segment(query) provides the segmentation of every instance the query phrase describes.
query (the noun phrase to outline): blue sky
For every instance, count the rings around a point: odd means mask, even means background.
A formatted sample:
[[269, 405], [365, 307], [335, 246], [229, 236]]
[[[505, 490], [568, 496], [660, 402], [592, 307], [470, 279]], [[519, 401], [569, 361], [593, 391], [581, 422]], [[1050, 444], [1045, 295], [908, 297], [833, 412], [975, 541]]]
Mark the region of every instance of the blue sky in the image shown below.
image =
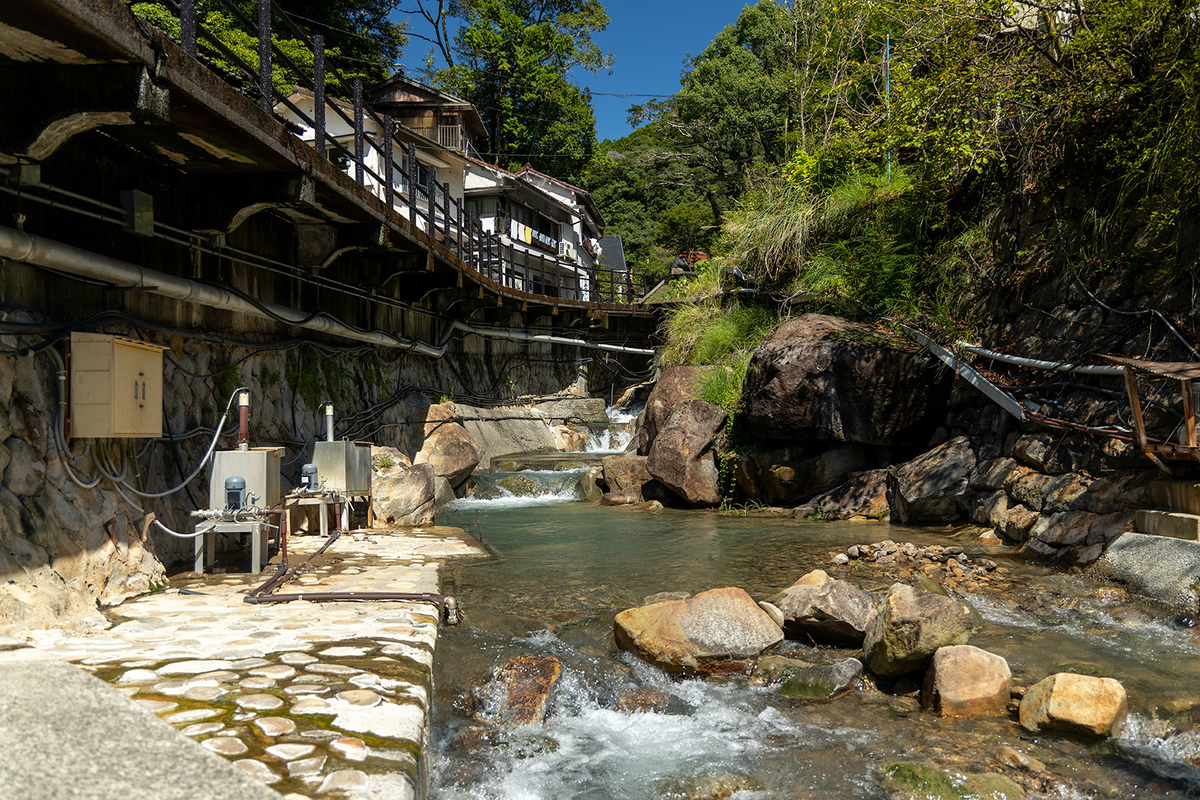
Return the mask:
[[[633, 130], [626, 122], [628, 106], [652, 99], [647, 97], [614, 97], [613, 94], [652, 94], [671, 95], [677, 90], [685, 56], [699, 54], [720, 30], [733, 22], [746, 4], [744, 0], [603, 0], [611, 20], [609, 28], [594, 38], [603, 51], [612, 53], [615, 64], [611, 74], [604, 73], [594, 76], [580, 69], [572, 76], [576, 83], [593, 91], [594, 99], [598, 139], [619, 139]], [[413, 71], [419, 69], [429, 45], [413, 38], [406, 53], [406, 67]], [[423, 24], [413, 17], [414, 28]]]
[[[605, 52], [612, 51], [615, 63], [612, 74], [591, 75], [585, 72], [575, 76], [577, 82], [593, 91], [618, 94], [672, 94], [677, 90], [685, 56], [699, 54], [721, 29], [734, 22], [746, 3], [742, 0], [607, 0], [605, 4], [611, 19], [608, 29], [594, 38]], [[593, 97], [598, 126], [597, 135], [600, 140], [618, 138], [630, 132], [626, 111], [631, 104], [644, 102], [650, 98]]]

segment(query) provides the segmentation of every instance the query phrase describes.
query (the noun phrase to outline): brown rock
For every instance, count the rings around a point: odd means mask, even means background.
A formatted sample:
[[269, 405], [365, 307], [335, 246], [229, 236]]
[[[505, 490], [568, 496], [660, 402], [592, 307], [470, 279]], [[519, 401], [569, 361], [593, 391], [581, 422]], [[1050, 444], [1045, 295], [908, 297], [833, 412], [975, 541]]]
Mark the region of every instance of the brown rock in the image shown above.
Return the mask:
[[604, 473], [604, 478], [608, 485], [610, 493], [633, 487], [640, 487], [651, 479], [646, 465], [647, 457], [636, 455], [613, 455], [605, 457], [602, 461]]
[[929, 436], [931, 414], [941, 409], [949, 390], [949, 373], [939, 369], [935, 361], [884, 330], [821, 314], [806, 314], [782, 323], [754, 353], [745, 378], [746, 418], [753, 433], [761, 439], [783, 441], [839, 441], [882, 445], [915, 443]]
[[704, 372], [704, 368], [692, 366], [673, 366], [664, 370], [647, 400], [644, 412], [639, 418], [638, 439], [638, 453], [647, 456], [659, 430], [685, 401], [693, 398]]
[[434, 469], [431, 464], [420, 464], [385, 475], [374, 475], [372, 482], [374, 512], [377, 522], [398, 526], [418, 526], [430, 524], [434, 521], [436, 490]]
[[623, 489], [603, 494], [600, 500], [600, 506], [636, 505], [645, 501], [640, 486], [634, 486]]
[[646, 660], [672, 672], [710, 672], [719, 667], [719, 662], [754, 657], [783, 640], [783, 633], [746, 592], [739, 588], [724, 588], [703, 592], [690, 599], [665, 602], [622, 611], [613, 622], [618, 645], [623, 649], [632, 650]]
[[436, 404], [428, 407], [425, 419], [423, 443], [413, 460], [414, 464], [428, 463], [433, 467], [435, 476], [445, 477], [455, 489], [464, 482], [480, 462], [484, 450], [475, 439], [458, 421], [462, 417], [448, 404]]
[[888, 470], [877, 469], [861, 473], [844, 484], [812, 498], [793, 512], [793, 516], [800, 519], [815, 517], [825, 519], [846, 519], [857, 516], [873, 519], [884, 519], [890, 515], [887, 497], [887, 484]]
[[509, 660], [494, 670], [488, 682], [473, 694], [471, 706], [472, 717], [505, 728], [544, 721], [552, 691], [561, 673], [562, 663], [552, 656], [523, 655]]
[[1058, 673], [1043, 680], [1026, 691], [1019, 708], [1020, 725], [1030, 731], [1050, 730], [1093, 737], [1106, 737], [1119, 733], [1127, 712], [1127, 697], [1123, 686], [1117, 680], [1069, 673]]
[[622, 695], [617, 702], [618, 709], [627, 713], [661, 713], [667, 709], [672, 697], [668, 692], [651, 689], [640, 689]]
[[713, 506], [721, 501], [719, 475], [711, 448], [716, 434], [724, 425], [728, 415], [723, 408], [701, 400], [688, 400], [674, 413], [656, 436], [647, 461], [647, 467], [651, 476], [666, 486], [692, 506]]
[[1011, 695], [1012, 677], [1007, 661], [999, 656], [969, 645], [942, 647], [935, 652], [925, 679], [922, 699], [926, 707], [943, 716], [950, 717], [970, 717], [1005, 713]]

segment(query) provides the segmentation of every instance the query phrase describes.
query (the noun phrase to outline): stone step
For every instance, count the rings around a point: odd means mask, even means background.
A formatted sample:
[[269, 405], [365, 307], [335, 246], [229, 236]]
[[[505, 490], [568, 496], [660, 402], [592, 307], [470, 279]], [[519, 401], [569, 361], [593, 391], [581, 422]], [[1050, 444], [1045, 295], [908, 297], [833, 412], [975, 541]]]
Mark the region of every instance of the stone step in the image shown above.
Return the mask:
[[1200, 484], [1190, 480], [1174, 480], [1160, 479], [1152, 482], [1150, 488], [1153, 501], [1155, 505], [1172, 511], [1190, 514], [1200, 514]]
[[1134, 527], [1140, 533], [1188, 540], [1200, 540], [1200, 515], [1169, 511], [1141, 509], [1135, 513]]

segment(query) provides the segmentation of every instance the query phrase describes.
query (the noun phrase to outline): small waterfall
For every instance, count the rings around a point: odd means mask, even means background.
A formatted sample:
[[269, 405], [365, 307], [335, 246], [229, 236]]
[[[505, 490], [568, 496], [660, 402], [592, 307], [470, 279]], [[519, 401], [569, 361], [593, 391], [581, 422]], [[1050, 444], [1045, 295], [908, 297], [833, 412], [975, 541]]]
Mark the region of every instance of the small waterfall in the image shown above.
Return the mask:
[[468, 496], [455, 501], [452, 508], [458, 510], [485, 505], [490, 508], [514, 508], [570, 502], [580, 499], [578, 482], [587, 468], [576, 468], [563, 470], [523, 470], [515, 472], [497, 472], [473, 476], [470, 480]]
[[585, 451], [591, 453], [622, 453], [632, 440], [633, 432], [633, 424], [645, 405], [640, 403], [626, 408], [611, 406], [606, 409], [610, 423], [605, 430], [591, 432]]

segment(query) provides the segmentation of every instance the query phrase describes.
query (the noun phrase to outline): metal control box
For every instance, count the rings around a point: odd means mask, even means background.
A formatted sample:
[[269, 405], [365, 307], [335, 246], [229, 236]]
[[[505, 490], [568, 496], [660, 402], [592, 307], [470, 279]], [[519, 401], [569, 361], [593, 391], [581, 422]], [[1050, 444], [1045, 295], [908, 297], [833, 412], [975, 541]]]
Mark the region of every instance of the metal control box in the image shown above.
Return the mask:
[[319, 441], [315, 443], [312, 464], [316, 466], [320, 480], [325, 488], [335, 490], [351, 496], [363, 496], [371, 494], [372, 467], [371, 462], [371, 442], [344, 441]]
[[71, 351], [70, 436], [74, 438], [157, 438], [162, 436], [163, 347], [117, 336], [76, 332], [71, 334]]
[[261, 509], [278, 507], [280, 500], [280, 484], [283, 448], [262, 447], [245, 450], [214, 451], [209, 488], [209, 509], [223, 509], [226, 505], [225, 486], [226, 478], [241, 477], [246, 481], [246, 492], [257, 497], [254, 505]]

